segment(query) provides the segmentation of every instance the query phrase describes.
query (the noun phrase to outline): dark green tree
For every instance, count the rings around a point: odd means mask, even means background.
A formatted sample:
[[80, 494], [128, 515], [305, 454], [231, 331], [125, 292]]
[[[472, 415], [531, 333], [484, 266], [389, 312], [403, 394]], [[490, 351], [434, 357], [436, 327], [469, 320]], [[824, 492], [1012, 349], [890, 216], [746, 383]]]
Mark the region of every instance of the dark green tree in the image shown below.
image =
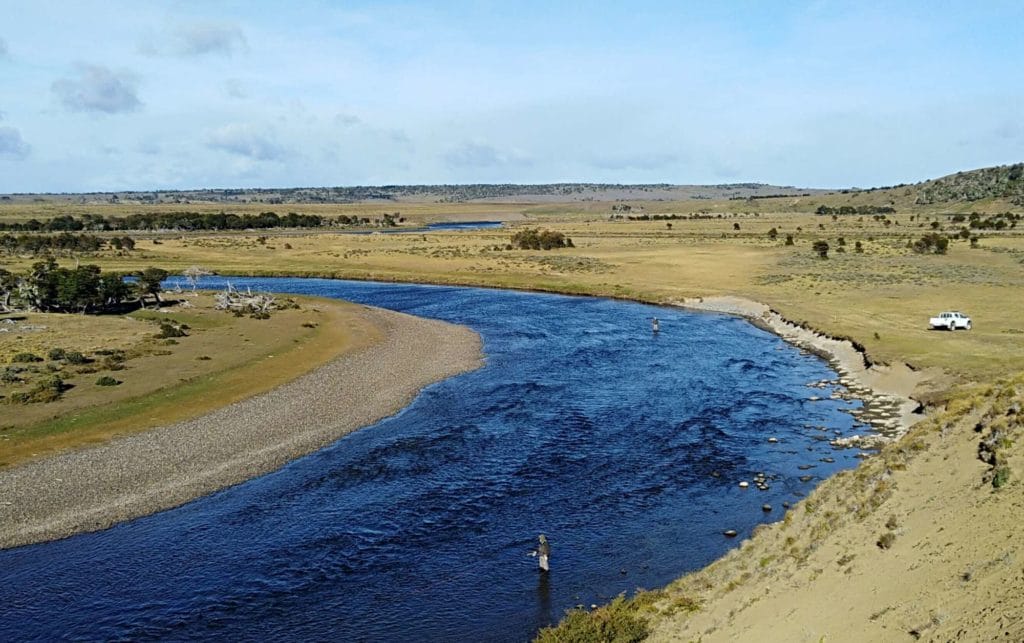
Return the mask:
[[137, 280], [136, 287], [140, 300], [144, 304], [145, 296], [150, 295], [154, 297], [157, 306], [162, 302], [159, 294], [162, 290], [161, 282], [167, 278], [169, 274], [166, 270], [154, 267], [149, 267], [137, 274]]
[[812, 246], [813, 250], [817, 253], [820, 258], [824, 259], [828, 259], [829, 244], [823, 240], [819, 240], [814, 242]]

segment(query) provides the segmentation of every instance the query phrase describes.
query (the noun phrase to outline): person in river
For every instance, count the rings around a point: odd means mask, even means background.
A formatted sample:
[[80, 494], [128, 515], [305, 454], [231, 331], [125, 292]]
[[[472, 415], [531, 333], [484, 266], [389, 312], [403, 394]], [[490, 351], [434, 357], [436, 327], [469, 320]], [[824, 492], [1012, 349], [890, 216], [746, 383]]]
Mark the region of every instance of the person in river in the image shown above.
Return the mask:
[[655, 318], [652, 318], [652, 329], [653, 333], [659, 333], [660, 327], [659, 321], [657, 317], [653, 317]]
[[540, 534], [538, 538], [539, 542], [538, 546], [536, 550], [531, 551], [529, 555], [537, 557], [538, 561], [539, 569], [544, 572], [549, 572], [549, 564], [550, 546], [544, 534]]

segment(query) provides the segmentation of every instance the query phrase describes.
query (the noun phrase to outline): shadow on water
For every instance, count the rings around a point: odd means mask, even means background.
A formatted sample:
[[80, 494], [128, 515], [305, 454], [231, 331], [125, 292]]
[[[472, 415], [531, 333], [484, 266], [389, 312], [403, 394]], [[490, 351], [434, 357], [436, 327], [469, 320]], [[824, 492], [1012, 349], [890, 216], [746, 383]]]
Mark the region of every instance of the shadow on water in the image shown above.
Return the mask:
[[[765, 514], [760, 507], [801, 496], [816, 482], [801, 482], [799, 465], [813, 464], [817, 479], [855, 463], [851, 455], [833, 451], [816, 426], [847, 434], [854, 426], [841, 401], [809, 402], [809, 382], [835, 376], [820, 360], [783, 346], [780, 340], [737, 319], [607, 300], [479, 289], [301, 279], [231, 279], [236, 285], [341, 298], [469, 325], [483, 335], [487, 366], [429, 387], [404, 411], [269, 474], [170, 511], [61, 541], [0, 552], [0, 630], [25, 640], [71, 639], [396, 640], [524, 640], [577, 604], [599, 603], [639, 587], [656, 587], [719, 556], [739, 541], [722, 538], [722, 529], [737, 529], [743, 537], [761, 522], [782, 519], [780, 508]], [[547, 533], [552, 545], [552, 572], [540, 575], [529, 553], [539, 533]], [[770, 490], [739, 489], [737, 483], [761, 471], [770, 476]], [[656, 339], [649, 329], [654, 314], [662, 322]], [[217, 288], [224, 282], [211, 277], [202, 285]]]

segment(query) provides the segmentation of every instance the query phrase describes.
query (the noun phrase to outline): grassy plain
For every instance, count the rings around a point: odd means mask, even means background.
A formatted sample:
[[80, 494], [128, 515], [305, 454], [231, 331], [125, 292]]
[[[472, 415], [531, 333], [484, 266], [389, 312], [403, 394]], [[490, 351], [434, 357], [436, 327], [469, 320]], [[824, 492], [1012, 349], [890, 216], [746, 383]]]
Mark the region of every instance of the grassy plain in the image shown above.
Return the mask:
[[[47, 403], [15, 404], [0, 400], [0, 467], [51, 453], [190, 418], [278, 386], [347, 351], [379, 341], [379, 331], [352, 313], [354, 304], [302, 298], [300, 308], [278, 311], [266, 320], [238, 317], [214, 309], [211, 295], [173, 295], [192, 304], [192, 308], [167, 307], [160, 310], [140, 310], [125, 316], [95, 316], [48, 314], [17, 315], [18, 323], [6, 327], [12, 330], [0, 334], [0, 364], [7, 364], [18, 353], [29, 352], [44, 358], [53, 347], [82, 353], [90, 362], [77, 365], [56, 359], [29, 365], [40, 373], [23, 373], [26, 382], [2, 387], [6, 396], [31, 385], [33, 380], [52, 373], [60, 376], [68, 388], [58, 400]], [[159, 320], [188, 325], [188, 336], [171, 340], [156, 338]], [[119, 350], [127, 361], [111, 364], [103, 354]], [[97, 386], [96, 381], [105, 375], [121, 382], [115, 386]]]
[[[136, 269], [154, 265], [177, 271], [196, 264], [227, 275], [298, 275], [482, 285], [602, 295], [666, 303], [697, 295], [734, 294], [765, 302], [792, 320], [804, 321], [827, 333], [854, 337], [866, 346], [873, 360], [905, 361], [916, 367], [938, 367], [973, 380], [1004, 373], [1008, 367], [1024, 363], [1024, 322], [1013, 304], [1024, 285], [1024, 237], [1013, 232], [983, 233], [977, 249], [962, 239], [953, 242], [947, 255], [921, 255], [906, 246], [931, 229], [933, 220], [949, 235], [961, 228], [944, 215], [890, 214], [888, 225], [869, 216], [826, 217], [805, 213], [729, 213], [709, 218], [662, 221], [609, 221], [610, 205], [605, 202], [571, 214], [551, 212], [568, 206], [522, 206], [523, 221], [509, 222], [505, 229], [423, 234], [354, 234], [294, 231], [209, 234], [166, 234], [139, 241], [136, 251], [127, 256], [104, 254], [82, 259], [112, 269]], [[547, 251], [507, 250], [510, 234], [516, 227], [536, 225], [561, 231], [573, 238], [576, 248]], [[962, 310], [973, 316], [976, 328], [968, 333], [938, 333], [926, 330], [927, 317], [946, 309]], [[810, 245], [821, 238], [832, 246], [828, 260], [818, 259]], [[19, 257], [7, 262], [12, 269], [24, 269], [33, 259]], [[658, 209], [676, 212], [682, 209], [661, 202]], [[793, 235], [794, 245], [786, 245], [785, 236]], [[864, 252], [854, 252], [858, 241]], [[436, 204], [432, 216], [441, 216]], [[477, 206], [475, 216], [487, 209]]]

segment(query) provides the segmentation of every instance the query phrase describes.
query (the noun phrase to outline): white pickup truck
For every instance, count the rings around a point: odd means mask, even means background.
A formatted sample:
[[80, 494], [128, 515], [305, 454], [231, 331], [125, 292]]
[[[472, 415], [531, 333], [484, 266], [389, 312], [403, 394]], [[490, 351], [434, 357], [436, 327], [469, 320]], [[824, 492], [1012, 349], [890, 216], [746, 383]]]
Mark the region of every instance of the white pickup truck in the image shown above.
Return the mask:
[[930, 318], [929, 323], [931, 329], [943, 329], [952, 331], [958, 329], [971, 330], [971, 319], [962, 313], [958, 312], [943, 312], [936, 316]]

